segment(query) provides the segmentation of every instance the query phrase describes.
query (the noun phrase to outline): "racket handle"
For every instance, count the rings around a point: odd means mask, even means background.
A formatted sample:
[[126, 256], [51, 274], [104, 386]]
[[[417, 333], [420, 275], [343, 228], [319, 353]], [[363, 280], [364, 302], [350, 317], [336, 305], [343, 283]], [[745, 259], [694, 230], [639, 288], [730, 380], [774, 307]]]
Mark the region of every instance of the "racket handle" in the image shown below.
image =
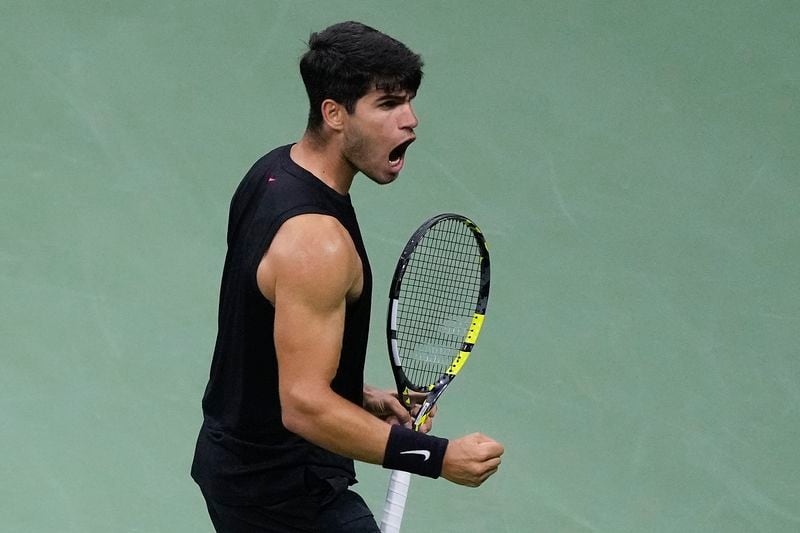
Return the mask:
[[380, 529], [382, 533], [399, 533], [403, 517], [405, 505], [411, 481], [411, 474], [407, 472], [394, 470], [391, 475], [387, 492]]

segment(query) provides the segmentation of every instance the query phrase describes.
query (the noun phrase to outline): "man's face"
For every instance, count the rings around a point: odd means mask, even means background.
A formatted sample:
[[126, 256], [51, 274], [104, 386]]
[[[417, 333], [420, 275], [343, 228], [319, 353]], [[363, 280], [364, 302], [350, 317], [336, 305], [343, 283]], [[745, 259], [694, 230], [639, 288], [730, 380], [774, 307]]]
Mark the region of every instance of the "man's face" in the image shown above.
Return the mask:
[[343, 155], [351, 165], [377, 183], [384, 184], [394, 181], [403, 167], [406, 149], [415, 139], [414, 129], [419, 124], [411, 104], [414, 94], [403, 92], [388, 93], [381, 90], [374, 89], [358, 100], [353, 113], [348, 115], [344, 135]]

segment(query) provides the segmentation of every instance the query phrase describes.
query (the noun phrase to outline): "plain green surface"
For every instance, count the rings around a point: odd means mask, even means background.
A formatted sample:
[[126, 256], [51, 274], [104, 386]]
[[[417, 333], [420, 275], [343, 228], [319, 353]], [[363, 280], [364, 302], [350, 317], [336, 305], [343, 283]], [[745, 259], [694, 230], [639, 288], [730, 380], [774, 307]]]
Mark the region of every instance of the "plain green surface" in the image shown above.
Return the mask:
[[[353, 191], [376, 276], [375, 317], [367, 377], [377, 385], [391, 386], [382, 329], [388, 279], [407, 235], [435, 212], [460, 211], [480, 223], [490, 242], [494, 277], [486, 324], [474, 356], [442, 404], [436, 432], [449, 437], [480, 429], [508, 447], [502, 470], [480, 490], [463, 489], [440, 480], [415, 479], [405, 521], [406, 531], [535, 532], [787, 532], [800, 530], [800, 67], [800, 4], [793, 1], [567, 2], [51, 1], [2, 1], [0, 14], [0, 532], [211, 532], [201, 497], [188, 474], [215, 331], [215, 316], [229, 198], [244, 171], [267, 149], [300, 138], [307, 106], [296, 66], [309, 32], [346, 18], [365, 21], [399, 38], [424, 55], [427, 75], [416, 102], [421, 123], [400, 182], [383, 189], [360, 177]], [[359, 489], [379, 516], [389, 473], [363, 464]]]

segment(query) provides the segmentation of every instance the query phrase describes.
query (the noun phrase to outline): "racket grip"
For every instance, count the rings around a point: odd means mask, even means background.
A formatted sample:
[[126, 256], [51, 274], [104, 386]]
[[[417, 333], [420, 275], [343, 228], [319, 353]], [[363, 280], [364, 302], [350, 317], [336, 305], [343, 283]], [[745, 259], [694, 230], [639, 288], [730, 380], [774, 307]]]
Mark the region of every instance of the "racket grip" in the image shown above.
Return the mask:
[[394, 470], [391, 475], [387, 492], [380, 529], [382, 533], [399, 533], [403, 517], [405, 505], [411, 481], [411, 474], [407, 472]]

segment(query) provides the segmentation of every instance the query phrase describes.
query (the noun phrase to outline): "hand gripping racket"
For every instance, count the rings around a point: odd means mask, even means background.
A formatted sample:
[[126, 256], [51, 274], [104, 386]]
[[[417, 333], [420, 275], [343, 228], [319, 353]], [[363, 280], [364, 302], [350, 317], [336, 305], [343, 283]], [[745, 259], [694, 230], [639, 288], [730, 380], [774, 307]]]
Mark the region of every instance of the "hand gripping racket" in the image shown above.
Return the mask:
[[[411, 407], [410, 391], [428, 393], [413, 421], [413, 429], [418, 430], [428, 417], [434, 405], [467, 361], [483, 324], [489, 292], [490, 268], [489, 256], [484, 237], [476, 224], [461, 215], [443, 214], [428, 219], [411, 237], [400, 256], [391, 285], [387, 327], [387, 336], [391, 365], [400, 397]], [[399, 533], [412, 474], [402, 471], [392, 471], [381, 526], [382, 533]]]

